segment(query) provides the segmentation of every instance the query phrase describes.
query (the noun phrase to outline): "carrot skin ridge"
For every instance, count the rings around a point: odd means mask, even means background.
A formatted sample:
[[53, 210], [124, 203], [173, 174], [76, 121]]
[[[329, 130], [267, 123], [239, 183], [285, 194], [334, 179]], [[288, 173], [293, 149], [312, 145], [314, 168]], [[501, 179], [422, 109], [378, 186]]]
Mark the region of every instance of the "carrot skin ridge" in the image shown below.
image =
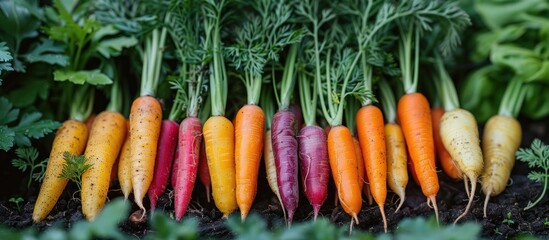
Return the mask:
[[290, 226], [299, 201], [298, 163], [298, 143], [296, 137], [297, 127], [297, 123], [295, 119], [295, 115], [289, 111], [280, 111], [273, 116], [271, 132], [272, 144], [277, 176], [277, 182], [281, 199], [287, 214], [287, 222]]
[[[411, 162], [421, 188], [424, 195], [429, 199], [435, 199], [439, 189], [439, 181], [436, 171], [436, 167], [430, 108], [428, 101], [423, 94], [415, 92], [403, 95], [399, 100], [397, 108], [397, 114], [405, 139]], [[436, 210], [435, 213], [438, 223], [438, 213]], [[433, 201], [433, 205], [436, 207], [436, 201]]]
[[212, 187], [212, 194], [216, 207], [223, 213], [223, 217], [226, 218], [238, 207], [236, 200], [236, 188], [234, 150], [234, 127], [231, 121], [222, 116], [211, 116], [205, 123], [203, 129], [204, 138]]
[[358, 220], [357, 215], [360, 211], [362, 206], [362, 197], [358, 182], [358, 168], [356, 158], [355, 149], [351, 132], [347, 127], [341, 126], [333, 126], [330, 131], [327, 138], [329, 159], [332, 174], [336, 187], [340, 203], [343, 208], [355, 221], [358, 225]]
[[33, 211], [33, 221], [37, 223], [43, 220], [52, 210], [67, 184], [68, 180], [59, 178], [65, 161], [63, 157], [64, 152], [66, 151], [74, 155], [81, 155], [84, 151], [88, 137], [88, 129], [85, 123], [74, 120], [66, 120], [57, 131], [52, 146], [52, 148], [42, 183]]
[[145, 215], [145, 208], [143, 205], [143, 199], [152, 181], [157, 150], [157, 146], [160, 132], [162, 117], [162, 109], [160, 103], [154, 98], [150, 96], [141, 96], [133, 101], [130, 113], [130, 141], [132, 181], [132, 186], [134, 193], [134, 201]]
[[241, 213], [241, 219], [244, 221], [250, 210], [256, 195], [260, 161], [262, 156], [263, 146], [263, 133], [265, 126], [265, 118], [263, 110], [259, 106], [249, 104], [242, 107], [238, 112], [235, 119], [235, 154], [236, 200]]
[[104, 111], [97, 116], [91, 128], [88, 141], [86, 146], [85, 155], [87, 163], [92, 166], [82, 174], [82, 189], [81, 193], [82, 207], [82, 211], [84, 215], [89, 221], [93, 221], [100, 212], [106, 202], [108, 190], [110, 185], [110, 181], [111, 171], [124, 142], [127, 132], [127, 121], [120, 113], [114, 112]]
[[197, 174], [200, 149], [202, 142], [202, 127], [199, 119], [195, 117], [186, 117], [181, 123], [178, 129], [179, 133], [177, 143], [179, 152], [174, 164], [177, 168], [176, 172], [171, 173], [175, 174], [174, 193], [174, 205], [175, 219], [178, 221], [184, 216], [191, 198], [195, 183]]
[[158, 141], [158, 148], [155, 161], [153, 178], [148, 190], [148, 194], [150, 202], [151, 211], [154, 212], [159, 197], [165, 192], [168, 182], [172, 166], [174, 160], [175, 150], [177, 144], [179, 125], [175, 122], [171, 120], [163, 120], [161, 124], [159, 140]]
[[210, 202], [211, 184], [210, 174], [209, 171], [207, 159], [204, 140], [202, 138], [202, 144], [201, 142], [200, 150], [198, 166], [198, 177], [201, 182], [204, 186], [206, 191], [207, 201]]
[[323, 129], [318, 126], [306, 126], [300, 130], [298, 137], [299, 161], [303, 190], [309, 202], [313, 207], [314, 219], [316, 220], [320, 209], [324, 202], [328, 194], [328, 184], [330, 173], [330, 168], [327, 149], [327, 138]]
[[435, 146], [436, 154], [441, 167], [447, 176], [454, 180], [460, 180], [464, 178], [461, 171], [444, 146], [444, 145], [440, 136], [440, 121], [444, 113], [444, 109], [440, 107], [436, 107], [431, 109], [432, 122], [433, 126], [433, 138]]
[[380, 109], [373, 105], [369, 105], [361, 107], [356, 115], [356, 123], [359, 143], [360, 143], [363, 156], [364, 165], [370, 184], [370, 191], [374, 200], [379, 206], [384, 222], [385, 231], [387, 231], [387, 225], [383, 205], [385, 204], [387, 192], [387, 167], [386, 146], [384, 124], [383, 115]]

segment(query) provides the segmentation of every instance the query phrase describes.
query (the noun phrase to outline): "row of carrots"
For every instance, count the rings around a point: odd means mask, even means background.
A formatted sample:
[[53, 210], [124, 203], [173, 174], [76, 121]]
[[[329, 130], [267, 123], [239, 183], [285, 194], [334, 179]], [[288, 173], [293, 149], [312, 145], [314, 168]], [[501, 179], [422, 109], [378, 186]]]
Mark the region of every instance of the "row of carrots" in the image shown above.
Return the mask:
[[[147, 193], [153, 210], [159, 197], [164, 193], [170, 177], [174, 193], [175, 216], [178, 221], [184, 216], [198, 175], [207, 188], [211, 183], [212, 196], [216, 206], [226, 217], [238, 208], [244, 221], [252, 206], [257, 192], [258, 175], [261, 158], [265, 161], [268, 183], [282, 205], [285, 217], [290, 225], [299, 201], [299, 174], [303, 192], [312, 206], [315, 219], [328, 194], [328, 182], [333, 179], [342, 208], [358, 223], [357, 216], [362, 207], [362, 192], [365, 187], [380, 208], [386, 231], [387, 224], [384, 208], [388, 187], [401, 198], [398, 210], [404, 201], [409, 169], [438, 218], [437, 195], [439, 189], [435, 153], [445, 173], [451, 178], [464, 180], [469, 202], [466, 209], [455, 221], [466, 215], [472, 203], [478, 179], [482, 178], [483, 190], [488, 198], [502, 192], [509, 177], [521, 137], [520, 124], [512, 117], [516, 115], [516, 101], [507, 100], [502, 103], [502, 113], [486, 124], [481, 148], [477, 123], [473, 115], [459, 106], [454, 86], [444, 67], [441, 55], [435, 54], [433, 81], [444, 107], [432, 109], [426, 97], [418, 91], [420, 26], [410, 22], [387, 18], [378, 17], [381, 26], [399, 22], [393, 26], [402, 33], [398, 41], [400, 66], [404, 92], [397, 102], [387, 80], [374, 80], [374, 66], [369, 61], [367, 47], [386, 29], [365, 24], [358, 35], [362, 40], [355, 53], [340, 47], [325, 51], [331, 39], [320, 40], [324, 35], [319, 34], [323, 23], [333, 21], [329, 14], [321, 11], [315, 1], [302, 1], [296, 11], [311, 21], [307, 35], [283, 26], [293, 26], [290, 20], [263, 31], [288, 31], [282, 40], [271, 41], [287, 48], [280, 47], [274, 55], [285, 49], [286, 53], [280, 82], [276, 84], [273, 73], [272, 86], [263, 86], [263, 72], [235, 65], [234, 70], [246, 86], [247, 102], [231, 121], [224, 116], [229, 82], [225, 64], [227, 54], [223, 53], [220, 21], [225, 2], [206, 1], [204, 6], [208, 13], [204, 17], [205, 45], [212, 49], [208, 64], [209, 71], [189, 71], [188, 87], [178, 89], [177, 96], [186, 96], [186, 118], [179, 124], [172, 119], [162, 120], [162, 106], [154, 96], [158, 80], [162, 49], [166, 38], [166, 27], [155, 29], [145, 48], [141, 96], [134, 100], [128, 122], [120, 113], [108, 111], [98, 114], [89, 130], [82, 121], [67, 120], [57, 132], [43, 183], [33, 213], [33, 221], [40, 222], [50, 213], [68, 181], [57, 178], [62, 170], [64, 151], [76, 155], [84, 154], [92, 167], [82, 175], [82, 210], [87, 219], [94, 220], [106, 201], [113, 167], [118, 157], [118, 180], [126, 199], [133, 190], [134, 202], [145, 212], [143, 200]], [[269, 14], [290, 11], [282, 2], [270, 1], [271, 6], [262, 8], [261, 21], [273, 21]], [[417, 4], [437, 4], [449, 16], [464, 19], [462, 10], [447, 2]], [[302, 110], [292, 112], [291, 101], [297, 81]], [[519, 83], [509, 87], [504, 99], [518, 99], [522, 95]], [[363, 5], [364, 9], [382, 9], [391, 3], [367, 1], [377, 7]], [[318, 111], [322, 114], [329, 126], [326, 131], [317, 124]], [[206, 105], [201, 102], [203, 84], [208, 85], [209, 95]], [[374, 87], [380, 89], [382, 110], [375, 104]], [[313, 49], [307, 64], [303, 63], [306, 49]], [[409, 7], [421, 15], [420, 7], [403, 4], [402, 8]], [[278, 104], [278, 111], [274, 114], [272, 91]], [[202, 124], [198, 117], [202, 105], [201, 115], [210, 116]], [[168, 27], [173, 20], [169, 14], [165, 18]], [[370, 16], [366, 14], [360, 22], [367, 23]], [[185, 63], [182, 71], [193, 67]], [[357, 96], [358, 101], [348, 96]], [[343, 115], [348, 124], [343, 124]]]

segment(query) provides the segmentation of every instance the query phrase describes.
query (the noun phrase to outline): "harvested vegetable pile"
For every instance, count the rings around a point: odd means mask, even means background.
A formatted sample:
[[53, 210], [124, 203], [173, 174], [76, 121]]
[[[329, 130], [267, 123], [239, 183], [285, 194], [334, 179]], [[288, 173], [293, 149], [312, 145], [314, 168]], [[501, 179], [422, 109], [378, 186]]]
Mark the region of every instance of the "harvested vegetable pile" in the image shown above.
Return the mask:
[[[545, 195], [549, 180], [549, 105], [547, 99], [549, 87], [549, 4], [544, 0], [512, 1], [431, 1], [413, 0], [393, 1], [237, 0], [87, 1], [7, 1], [0, 2], [0, 56], [0, 152], [2, 175], [22, 184], [11, 184], [0, 192], [0, 223], [17, 229], [33, 226], [45, 232], [55, 221], [67, 228], [80, 219], [79, 227], [89, 229], [91, 237], [119, 238], [125, 234], [142, 237], [158, 231], [160, 221], [174, 228], [181, 222], [197, 237], [244, 237], [255, 220], [259, 229], [306, 228], [303, 222], [329, 221], [357, 238], [366, 232], [378, 234], [401, 231], [398, 225], [404, 218], [432, 216], [426, 226], [471, 223], [483, 237], [504, 238], [521, 234], [549, 236], [549, 209]], [[111, 223], [111, 233], [103, 232], [93, 222], [109, 218], [102, 208], [117, 196], [125, 198], [123, 218]], [[199, 225], [186, 224], [194, 216]], [[162, 217], [157, 212], [167, 213], [173, 220]], [[256, 221], [259, 214], [267, 223]]]

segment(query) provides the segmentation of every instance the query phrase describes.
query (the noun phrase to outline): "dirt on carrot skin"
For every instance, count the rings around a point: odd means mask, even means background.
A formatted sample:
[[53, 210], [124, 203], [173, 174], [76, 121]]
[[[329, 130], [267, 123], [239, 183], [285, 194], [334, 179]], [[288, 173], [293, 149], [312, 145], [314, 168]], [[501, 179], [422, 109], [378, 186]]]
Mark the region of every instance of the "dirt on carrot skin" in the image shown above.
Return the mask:
[[[490, 199], [487, 212], [488, 218], [483, 218], [483, 195], [479, 188], [476, 194], [470, 214], [464, 217], [463, 222], [468, 221], [477, 222], [482, 226], [481, 237], [491, 239], [504, 239], [524, 234], [532, 234], [541, 238], [549, 236], [549, 226], [544, 224], [549, 216], [549, 196], [529, 211], [522, 210], [529, 201], [537, 198], [542, 189], [542, 184], [530, 181], [527, 177], [529, 169], [524, 163], [517, 161], [511, 176], [511, 180], [503, 193]], [[41, 231], [55, 224], [67, 228], [77, 221], [85, 219], [81, 211], [80, 194], [76, 192], [76, 186], [70, 183], [54, 208], [45, 220], [37, 224], [32, 223], [32, 213], [39, 187], [37, 183], [26, 192], [21, 194], [22, 187], [0, 191], [0, 225], [18, 229], [34, 226]], [[213, 202], [207, 203], [204, 185], [196, 184], [186, 217], [190, 216], [199, 220], [199, 231], [202, 237], [226, 238], [232, 236], [222, 219], [222, 213], [217, 210]], [[420, 216], [429, 217], [434, 213], [426, 203], [425, 198], [416, 184], [410, 181], [406, 190], [407, 197], [401, 209], [395, 213], [399, 197], [390, 191], [387, 196], [386, 209], [389, 232], [394, 232], [398, 222], [405, 218]], [[437, 197], [441, 223], [450, 224], [464, 209], [468, 200], [461, 181], [453, 182], [439, 170], [440, 190]], [[261, 164], [258, 185], [258, 193], [250, 212], [261, 215], [269, 226], [282, 226], [284, 222], [282, 210], [276, 197], [269, 191], [263, 191], [259, 189], [269, 189], [266, 179], [263, 163]], [[374, 205], [369, 206], [364, 199], [363, 206], [358, 217], [360, 224], [352, 228], [374, 233], [383, 233], [383, 225], [378, 207]], [[523, 124], [524, 135], [521, 147], [527, 147], [535, 137], [549, 144], [549, 128], [544, 120], [539, 121], [523, 120], [529, 124]], [[326, 201], [320, 211], [319, 217], [325, 217], [337, 225], [347, 227], [351, 219], [340, 206], [335, 207], [332, 201]], [[133, 222], [129, 219], [120, 224], [120, 229], [127, 234], [140, 237], [147, 235], [151, 229], [148, 223]], [[300, 201], [294, 217], [294, 223], [313, 220], [312, 208], [307, 201]], [[173, 212], [173, 190], [170, 186], [165, 194], [159, 199], [156, 211]], [[109, 193], [109, 200], [123, 195], [115, 181]], [[9, 201], [8, 199], [15, 196], [22, 196], [24, 200], [18, 209], [15, 203]], [[335, 188], [331, 182], [327, 199], [333, 199]], [[133, 204], [130, 214], [138, 210], [130, 196], [129, 202]], [[10, 174], [21, 178], [19, 182], [24, 182], [26, 175]], [[10, 166], [2, 167], [9, 161], [3, 161], [0, 169], [10, 169]], [[509, 212], [512, 223], [505, 221]], [[147, 198], [144, 202], [149, 203]]]

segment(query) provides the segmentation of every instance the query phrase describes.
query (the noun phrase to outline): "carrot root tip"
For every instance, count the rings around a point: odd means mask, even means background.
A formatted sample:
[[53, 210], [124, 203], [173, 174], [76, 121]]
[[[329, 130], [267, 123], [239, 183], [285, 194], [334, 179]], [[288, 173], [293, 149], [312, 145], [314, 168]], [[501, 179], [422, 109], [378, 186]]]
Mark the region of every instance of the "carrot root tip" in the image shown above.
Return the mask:
[[436, 202], [436, 198], [435, 196], [431, 196], [428, 201], [431, 202], [435, 212], [435, 216], [437, 224], [438, 227], [439, 225], [439, 218], [438, 207]]
[[400, 198], [400, 202], [395, 211], [395, 213], [399, 211], [399, 210], [403, 205], [405, 198], [406, 197], [402, 196]]
[[[472, 204], [473, 198], [474, 198], [474, 194], [476, 189], [476, 182], [471, 180], [471, 190], [468, 203], [465, 210], [464, 211], [454, 222], [454, 225], [462, 218], [467, 214]], [[476, 179], [474, 178], [468, 177], [471, 179]]]
[[488, 189], [484, 203], [483, 212], [483, 217], [486, 218], [487, 216], [487, 208], [490, 197], [491, 191], [491, 189]]

